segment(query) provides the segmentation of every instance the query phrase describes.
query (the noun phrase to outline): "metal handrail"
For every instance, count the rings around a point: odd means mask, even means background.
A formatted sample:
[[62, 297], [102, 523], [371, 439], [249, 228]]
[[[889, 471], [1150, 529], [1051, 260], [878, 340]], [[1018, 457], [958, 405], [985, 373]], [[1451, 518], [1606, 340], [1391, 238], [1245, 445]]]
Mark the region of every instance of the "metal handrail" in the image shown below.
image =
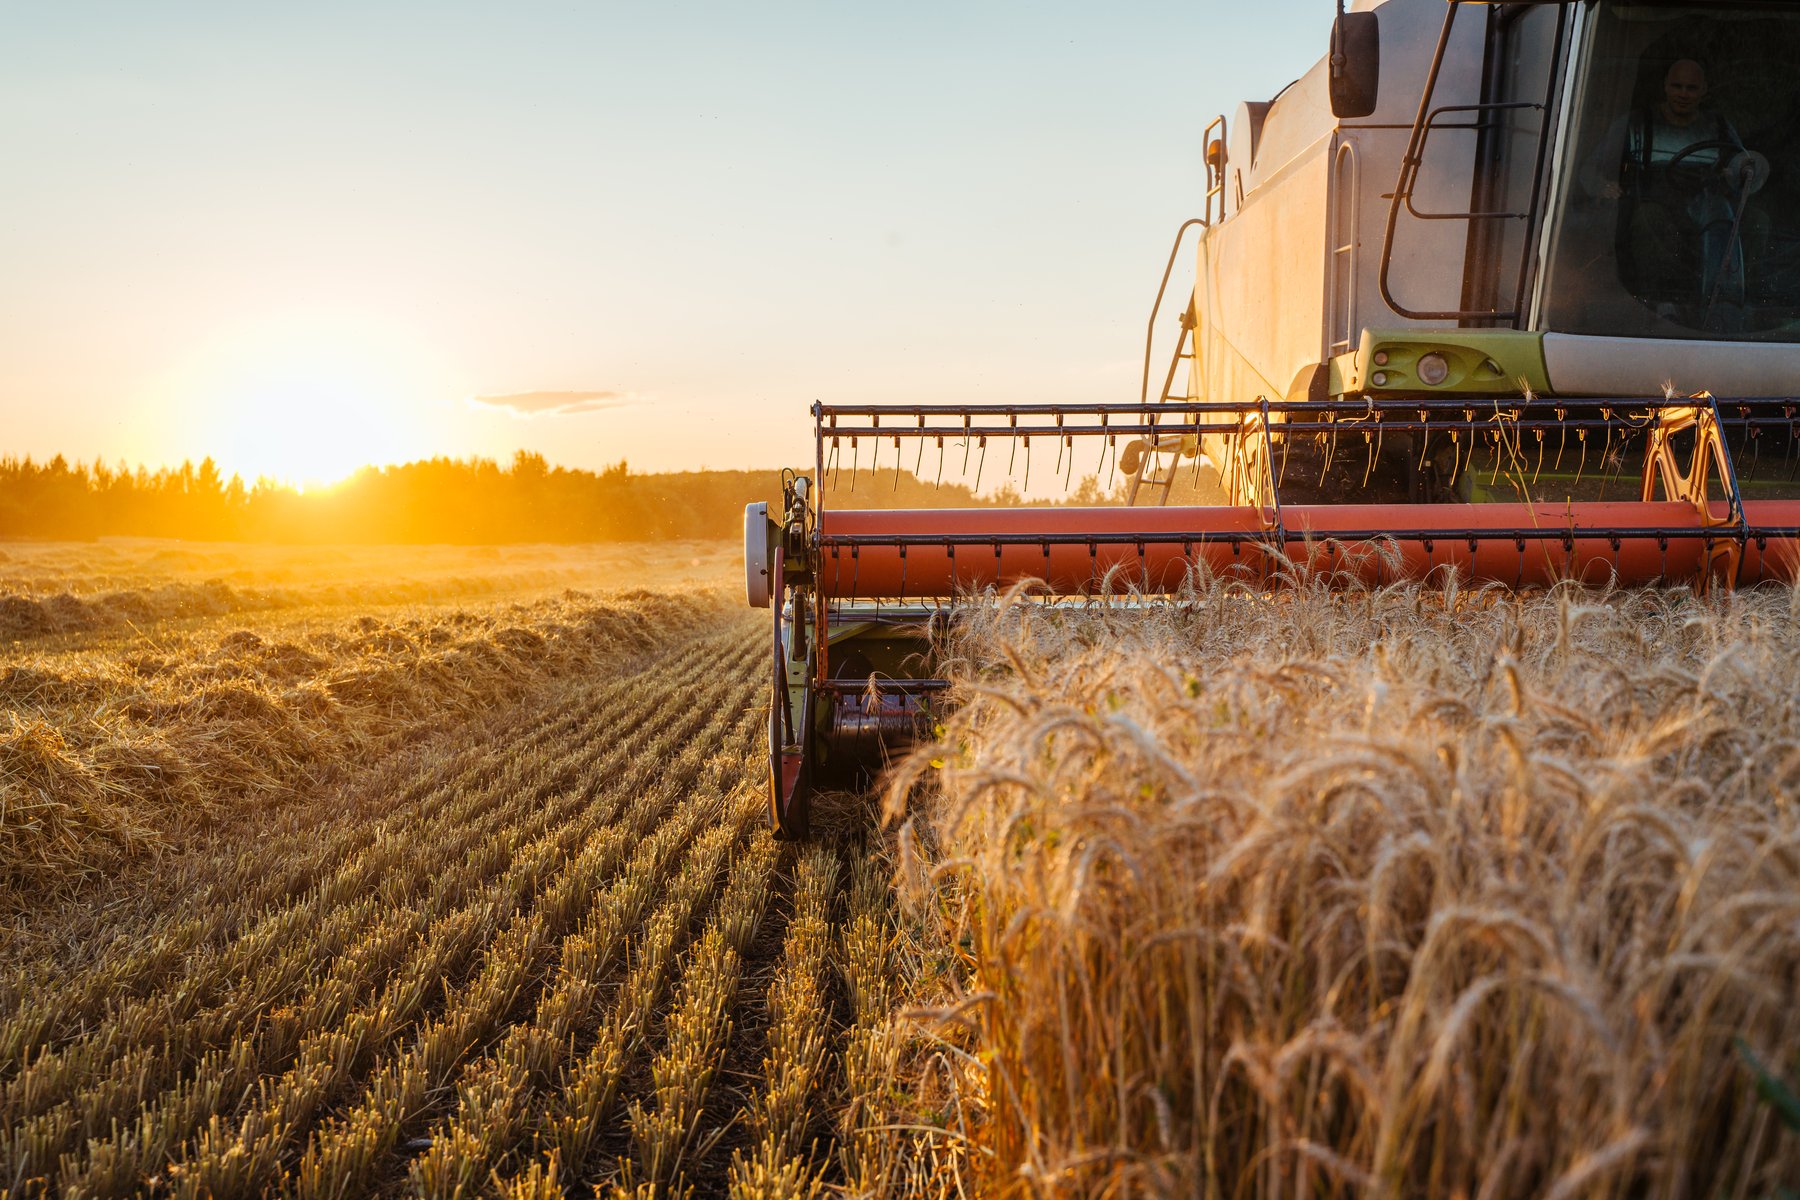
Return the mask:
[[1440, 114], [1454, 112], [1485, 112], [1533, 109], [1547, 113], [1547, 105], [1526, 101], [1514, 101], [1440, 106], [1432, 110], [1426, 117], [1424, 131], [1420, 141], [1419, 159], [1413, 163], [1410, 173], [1403, 171], [1404, 184], [1396, 186], [1396, 198], [1403, 198], [1408, 214], [1420, 220], [1441, 220], [1530, 219], [1531, 211], [1517, 212], [1507, 210], [1451, 212], [1421, 212], [1413, 203], [1414, 189], [1425, 146], [1433, 129], [1451, 128], [1476, 130], [1482, 127], [1481, 123], [1453, 126], [1439, 125], [1437, 119]]
[[[1360, 163], [1353, 140], [1339, 144], [1333, 163], [1333, 193], [1335, 200], [1333, 211], [1332, 288], [1334, 300], [1341, 300], [1342, 312], [1333, 312], [1332, 319], [1342, 321], [1343, 338], [1333, 340], [1327, 348], [1327, 355], [1354, 349], [1356, 332], [1355, 301], [1357, 274], [1360, 263]], [[1343, 295], [1337, 296], [1339, 257], [1348, 259], [1343, 268]], [[1339, 175], [1348, 167], [1347, 184]]]
[[1208, 226], [1208, 221], [1203, 217], [1188, 219], [1179, 226], [1159, 286], [1147, 326], [1140, 399], [1140, 403], [1148, 403], [1148, 383], [1153, 352], [1155, 324], [1184, 238], [1188, 230], [1195, 226]]
[[1218, 129], [1221, 149], [1220, 161], [1216, 166], [1207, 158], [1207, 187], [1204, 194], [1203, 221], [1210, 225], [1215, 219], [1213, 215], [1213, 201], [1216, 196], [1218, 203], [1217, 221], [1223, 221], [1226, 215], [1225, 198], [1225, 183], [1226, 171], [1225, 144], [1226, 120], [1222, 114], [1212, 119], [1202, 132], [1202, 154], [1206, 156], [1213, 141], [1213, 130]]

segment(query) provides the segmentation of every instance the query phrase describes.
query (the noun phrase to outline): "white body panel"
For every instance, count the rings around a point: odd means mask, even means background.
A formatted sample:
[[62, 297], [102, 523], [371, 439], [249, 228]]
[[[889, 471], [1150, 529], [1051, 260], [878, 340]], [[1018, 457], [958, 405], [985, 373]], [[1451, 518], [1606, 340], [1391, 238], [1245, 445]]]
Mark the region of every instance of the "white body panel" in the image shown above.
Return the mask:
[[1327, 205], [1328, 143], [1322, 143], [1290, 162], [1281, 174], [1263, 184], [1254, 202], [1201, 241], [1196, 301], [1202, 306], [1195, 333], [1200, 362], [1205, 366], [1208, 393], [1226, 398], [1284, 397], [1296, 372], [1317, 363], [1324, 315], [1324, 256], [1321, 252]]
[[[1342, 342], [1353, 344], [1361, 327], [1441, 326], [1400, 317], [1381, 298], [1377, 273], [1388, 208], [1382, 194], [1392, 192], [1442, 23], [1444, 0], [1389, 0], [1379, 6], [1382, 63], [1377, 110], [1367, 118], [1341, 122], [1330, 113], [1325, 58], [1268, 104], [1242, 104], [1227, 138], [1226, 217], [1208, 230], [1199, 247], [1196, 280], [1196, 361], [1190, 394], [1227, 400], [1285, 396]], [[1400, 302], [1414, 308], [1458, 307], [1468, 229], [1465, 222], [1402, 218], [1395, 241], [1392, 272]], [[1418, 181], [1416, 204], [1423, 210], [1467, 210], [1475, 146], [1472, 132], [1447, 131], [1435, 135], [1427, 167]], [[1462, 104], [1479, 100], [1484, 25], [1478, 14], [1459, 21], [1433, 103]], [[1332, 248], [1352, 244], [1354, 266]]]
[[1787, 395], [1800, 390], [1800, 348], [1791, 344], [1621, 338], [1547, 333], [1542, 342], [1548, 379], [1557, 393], [1569, 395], [1661, 395], [1667, 387], [1679, 395], [1691, 395], [1704, 390], [1721, 397]]

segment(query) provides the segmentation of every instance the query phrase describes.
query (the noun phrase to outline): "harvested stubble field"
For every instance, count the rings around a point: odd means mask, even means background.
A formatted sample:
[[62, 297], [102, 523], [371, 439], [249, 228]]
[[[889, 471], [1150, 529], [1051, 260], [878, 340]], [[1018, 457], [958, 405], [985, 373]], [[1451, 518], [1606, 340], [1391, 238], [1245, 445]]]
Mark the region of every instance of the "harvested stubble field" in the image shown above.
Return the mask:
[[0, 644], [59, 635], [128, 630], [158, 624], [244, 614], [282, 614], [405, 605], [436, 605], [454, 601], [532, 598], [560, 588], [593, 586], [595, 580], [635, 579], [650, 587], [716, 583], [734, 567], [738, 548], [715, 542], [684, 542], [623, 546], [337, 546], [287, 547], [132, 538], [104, 538], [88, 543], [0, 543]]
[[991, 597], [969, 604], [944, 649], [959, 691], [939, 741], [907, 759], [879, 800], [827, 796], [817, 842], [781, 846], [763, 830], [767, 615], [679, 577], [654, 591], [584, 592], [379, 608], [345, 602], [21, 639], [5, 666], [10, 728], [0, 755], [8, 870], [0, 1011], [0, 1189], [11, 1195], [1122, 1195], [1763, 1196], [1800, 1183], [1800, 1144], [1764, 1103], [1732, 1039], [1789, 1074], [1800, 1055], [1800, 603], [1794, 595], [1325, 593], [1304, 587], [1266, 597], [1214, 582], [1148, 613], [1121, 603], [1065, 615]]
[[835, 1148], [831, 1112], [848, 1104], [841, 1048], [885, 969], [884, 877], [833, 845], [778, 848], [763, 824], [763, 626], [718, 591], [681, 582], [692, 555], [663, 590], [558, 594], [533, 600], [362, 611], [354, 604], [205, 620], [185, 613], [129, 632], [18, 641], [5, 668], [9, 729], [0, 748], [8, 921], [0, 999], [0, 1187], [7, 1195], [540, 1194], [608, 1189], [785, 1195], [825, 1171], [855, 1171], [854, 1147]]

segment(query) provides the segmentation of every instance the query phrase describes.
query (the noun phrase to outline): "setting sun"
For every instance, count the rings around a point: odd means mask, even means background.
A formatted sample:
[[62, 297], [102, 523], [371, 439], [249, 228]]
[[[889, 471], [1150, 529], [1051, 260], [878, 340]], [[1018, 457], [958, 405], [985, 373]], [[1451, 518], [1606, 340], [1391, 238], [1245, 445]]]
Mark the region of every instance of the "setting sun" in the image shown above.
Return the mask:
[[264, 475], [300, 484], [338, 481], [364, 465], [398, 462], [415, 455], [431, 434], [429, 406], [414, 400], [435, 374], [434, 365], [401, 334], [366, 323], [303, 317], [288, 317], [226, 335], [195, 369], [188, 393], [193, 396], [193, 426], [186, 435], [191, 445], [213, 447], [216, 457], [249, 477]]

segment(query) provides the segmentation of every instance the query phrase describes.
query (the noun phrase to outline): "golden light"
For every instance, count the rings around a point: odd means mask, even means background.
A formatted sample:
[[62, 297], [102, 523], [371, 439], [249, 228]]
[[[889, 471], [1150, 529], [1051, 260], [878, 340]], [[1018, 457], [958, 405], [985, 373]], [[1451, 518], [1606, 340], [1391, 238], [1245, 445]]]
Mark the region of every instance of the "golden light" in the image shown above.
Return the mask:
[[426, 396], [437, 373], [409, 336], [366, 320], [290, 315], [226, 334], [202, 357], [185, 388], [192, 427], [184, 432], [184, 441], [249, 479], [262, 474], [300, 485], [336, 482], [363, 466], [406, 461], [430, 453]]

